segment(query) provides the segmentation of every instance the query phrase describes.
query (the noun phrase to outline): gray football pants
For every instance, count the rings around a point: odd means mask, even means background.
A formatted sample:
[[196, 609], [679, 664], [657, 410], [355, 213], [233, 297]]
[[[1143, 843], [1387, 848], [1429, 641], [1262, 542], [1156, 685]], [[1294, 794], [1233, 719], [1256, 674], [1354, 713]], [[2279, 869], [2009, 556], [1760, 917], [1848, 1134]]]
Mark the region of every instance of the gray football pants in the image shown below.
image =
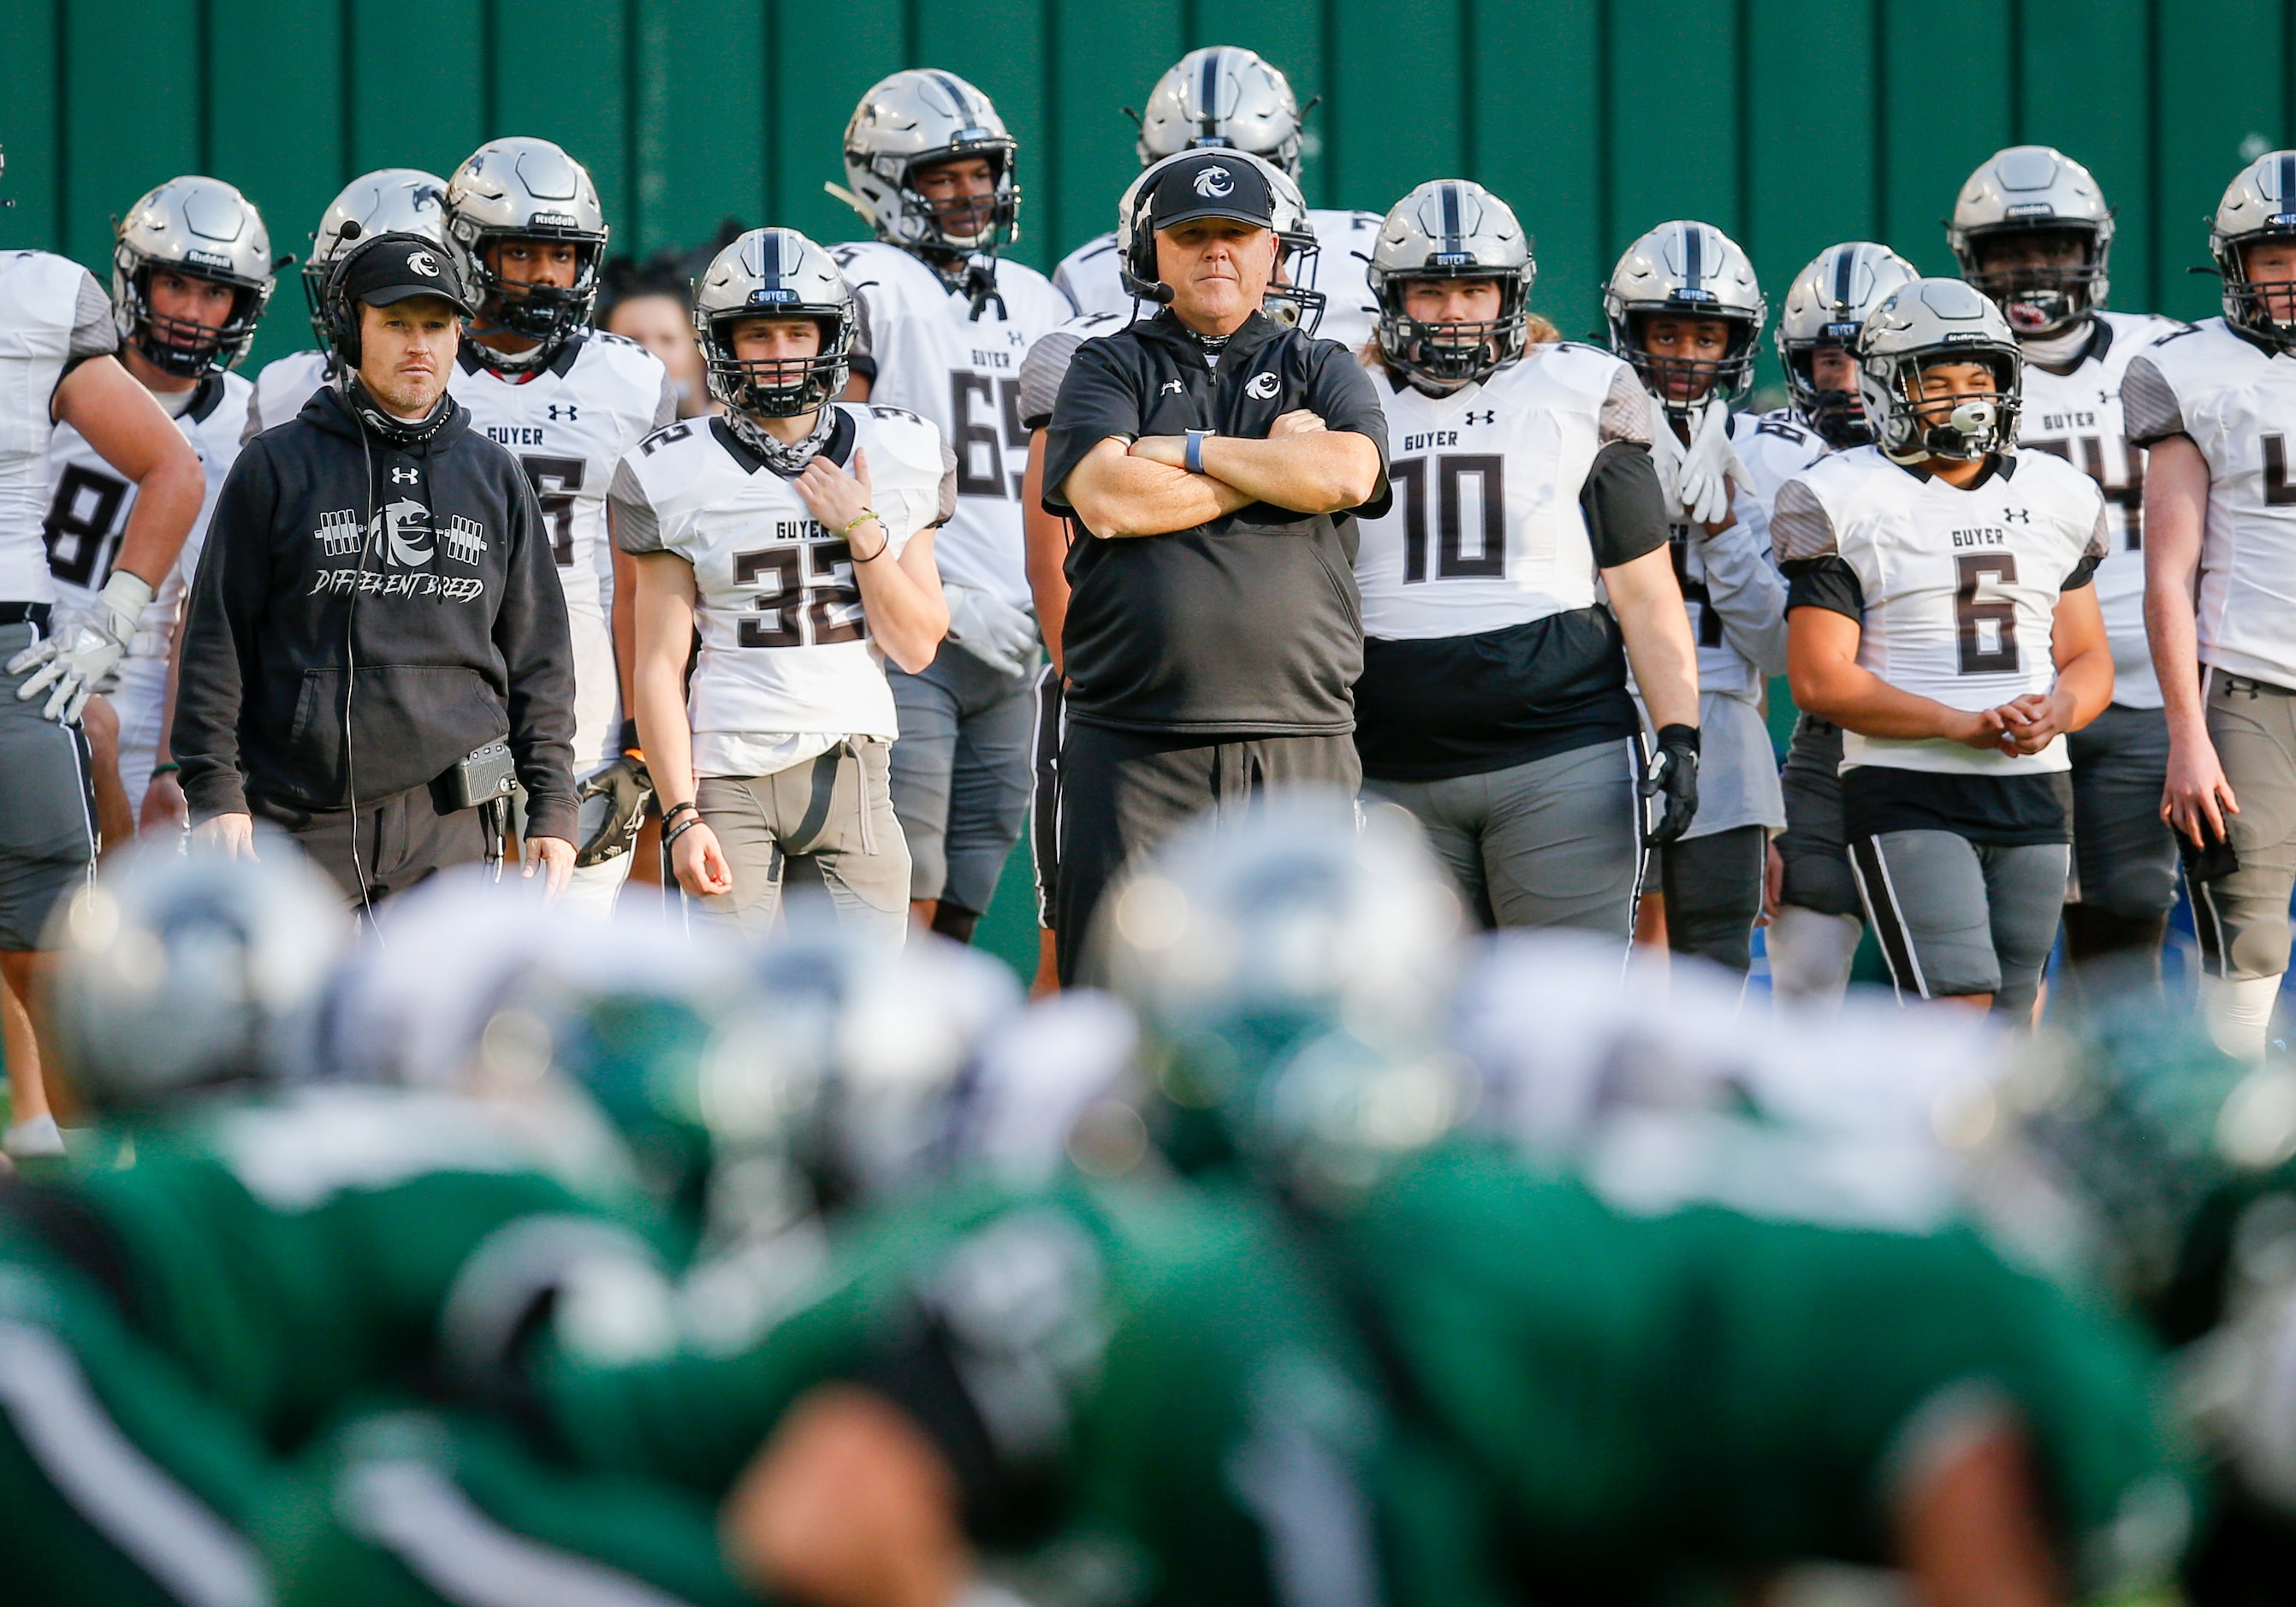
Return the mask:
[[1990, 993], [1993, 1013], [2028, 1023], [2062, 914], [2070, 849], [2068, 844], [1986, 845], [1939, 829], [1876, 833], [1851, 840], [1849, 856], [1859, 890], [1899, 997], [1941, 998]]
[[898, 715], [900, 736], [892, 752], [891, 795], [911, 857], [910, 898], [943, 901], [976, 914], [986, 911], [1027, 817], [1034, 784], [1031, 751], [1037, 720], [1036, 672], [1009, 677], [946, 640], [931, 665], [915, 676], [885, 666]]
[[1567, 927], [1597, 931], [1627, 942], [1632, 936], [1642, 858], [1639, 739], [1609, 740], [1494, 772], [1429, 782], [1365, 781], [1364, 793], [1399, 804], [1416, 816], [1485, 927]]
[[2291, 949], [2290, 898], [2296, 882], [2296, 694], [2210, 670], [2205, 711], [2208, 732], [2242, 812], [2226, 816], [2227, 832], [2240, 866], [2228, 875], [2193, 886], [2195, 925], [2206, 975], [2237, 980], [2281, 975], [2287, 970]]
[[890, 799], [888, 743], [860, 739], [769, 775], [752, 777], [702, 776], [697, 782], [696, 804], [724, 852], [733, 883], [733, 891], [685, 901], [703, 920], [723, 922], [759, 935], [772, 930], [780, 914], [785, 881], [824, 887], [839, 918], [899, 946], [906, 935], [910, 859]]

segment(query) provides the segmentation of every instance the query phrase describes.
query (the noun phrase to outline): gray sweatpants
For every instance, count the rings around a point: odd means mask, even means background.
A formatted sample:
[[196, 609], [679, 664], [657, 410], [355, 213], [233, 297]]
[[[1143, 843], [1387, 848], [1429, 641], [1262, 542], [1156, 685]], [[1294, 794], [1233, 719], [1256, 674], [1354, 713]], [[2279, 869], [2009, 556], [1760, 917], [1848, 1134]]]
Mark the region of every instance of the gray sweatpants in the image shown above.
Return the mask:
[[1849, 855], [1863, 901], [1901, 1000], [1909, 995], [1929, 999], [1991, 993], [1993, 1013], [2028, 1023], [2062, 914], [2070, 856], [2069, 844], [1987, 845], [1940, 829], [1888, 832], [1852, 840]]
[[891, 806], [888, 782], [889, 743], [861, 739], [767, 776], [701, 776], [697, 783], [696, 804], [726, 853], [734, 890], [686, 902], [701, 917], [760, 934], [772, 930], [780, 912], [785, 881], [792, 877], [824, 887], [840, 919], [883, 936], [898, 947], [906, 936], [909, 855]]
[[1454, 873], [1471, 906], [1486, 927], [1567, 927], [1594, 931], [1627, 941], [1632, 935], [1642, 860], [1639, 741], [1609, 740], [1490, 773], [1427, 782], [1365, 781], [1363, 792], [1402, 805], [1420, 821], [1437, 853]]
[[2079, 903], [2089, 908], [2133, 918], [2159, 917], [2175, 903], [2178, 865], [2175, 835], [2159, 816], [2169, 752], [2164, 712], [2113, 703], [2087, 726], [2067, 736], [2072, 765], [2073, 834]]
[[2290, 898], [2296, 882], [2296, 694], [2210, 670], [2205, 713], [2208, 731], [2241, 812], [2225, 816], [2230, 842], [2240, 865], [2229, 874], [2193, 887], [2195, 925], [2206, 975], [2240, 980], [2281, 975], [2288, 969], [2291, 950]]
[[1028, 815], [1034, 783], [1031, 751], [1037, 717], [1036, 672], [1010, 678], [947, 640], [930, 666], [916, 676], [885, 667], [898, 714], [900, 735], [892, 754], [891, 794], [912, 860], [910, 898], [942, 901], [977, 914], [986, 911]]
[[[29, 952], [40, 948], [47, 919], [58, 900], [89, 881], [98, 845], [87, 740], [78, 723], [67, 727], [42, 717], [45, 696], [20, 701], [15, 693], [30, 672], [13, 676], [0, 670], [0, 952]], [[28, 622], [0, 626], [0, 666], [40, 639], [39, 627]]]

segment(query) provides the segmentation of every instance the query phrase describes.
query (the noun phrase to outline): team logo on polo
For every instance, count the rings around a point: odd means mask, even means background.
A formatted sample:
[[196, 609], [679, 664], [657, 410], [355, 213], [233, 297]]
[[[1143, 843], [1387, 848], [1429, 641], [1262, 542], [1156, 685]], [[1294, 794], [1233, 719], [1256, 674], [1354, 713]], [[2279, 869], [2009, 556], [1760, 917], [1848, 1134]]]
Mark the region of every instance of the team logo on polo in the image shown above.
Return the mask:
[[1228, 168], [1213, 164], [1200, 170], [1193, 179], [1193, 187], [1199, 195], [1210, 199], [1225, 198], [1233, 193], [1235, 184]]
[[439, 276], [439, 271], [436, 259], [427, 251], [419, 250], [410, 253], [406, 259], [406, 266], [410, 271], [425, 277], [435, 278]]
[[1267, 400], [1275, 397], [1280, 388], [1280, 382], [1276, 375], [1271, 372], [1263, 372], [1251, 377], [1244, 388], [1247, 395], [1255, 399]]

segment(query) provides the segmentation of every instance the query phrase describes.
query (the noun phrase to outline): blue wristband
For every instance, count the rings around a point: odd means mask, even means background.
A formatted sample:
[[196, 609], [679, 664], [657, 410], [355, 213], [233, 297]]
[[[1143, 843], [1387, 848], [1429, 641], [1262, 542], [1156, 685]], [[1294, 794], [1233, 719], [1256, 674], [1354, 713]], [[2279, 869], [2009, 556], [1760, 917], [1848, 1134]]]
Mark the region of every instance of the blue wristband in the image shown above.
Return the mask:
[[1201, 474], [1204, 472], [1202, 462], [1202, 443], [1213, 431], [1192, 430], [1185, 432], [1185, 465], [1188, 472]]

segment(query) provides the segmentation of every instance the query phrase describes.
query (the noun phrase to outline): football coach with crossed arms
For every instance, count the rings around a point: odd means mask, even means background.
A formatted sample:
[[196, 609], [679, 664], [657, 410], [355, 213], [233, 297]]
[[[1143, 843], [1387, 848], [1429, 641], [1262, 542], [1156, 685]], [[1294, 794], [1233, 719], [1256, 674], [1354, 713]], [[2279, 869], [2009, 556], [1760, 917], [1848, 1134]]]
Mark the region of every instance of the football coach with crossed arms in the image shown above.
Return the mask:
[[509, 451], [471, 429], [471, 414], [446, 393], [471, 301], [455, 262], [432, 241], [405, 234], [375, 235], [335, 259], [323, 300], [337, 380], [316, 392], [295, 418], [254, 439], [223, 486], [188, 606], [171, 742], [198, 836], [237, 852], [250, 850], [256, 815], [283, 828], [365, 908], [444, 868], [488, 857], [493, 842], [478, 803], [498, 796], [512, 772], [527, 794], [526, 873], [545, 873], [554, 898], [572, 871], [578, 805], [571, 775], [574, 684], [570, 636], [550, 540], [525, 473]]
[[1233, 151], [1199, 151], [1171, 158], [1136, 197], [1126, 281], [1162, 311], [1078, 348], [1046, 430], [1044, 506], [1076, 528], [1066, 565], [1071, 596], [1063, 632], [1067, 728], [1062, 739], [1056, 921], [1061, 979], [1077, 979], [1095, 906], [1128, 857], [1206, 809], [1234, 809], [1265, 787], [1318, 783], [1355, 792], [1360, 781], [1350, 689], [1363, 669], [1362, 609], [1353, 574], [1356, 512], [1375, 515], [1388, 505], [1386, 426], [1369, 377], [1348, 349], [1277, 324], [1259, 309], [1280, 254], [1270, 184], [1256, 159]]

